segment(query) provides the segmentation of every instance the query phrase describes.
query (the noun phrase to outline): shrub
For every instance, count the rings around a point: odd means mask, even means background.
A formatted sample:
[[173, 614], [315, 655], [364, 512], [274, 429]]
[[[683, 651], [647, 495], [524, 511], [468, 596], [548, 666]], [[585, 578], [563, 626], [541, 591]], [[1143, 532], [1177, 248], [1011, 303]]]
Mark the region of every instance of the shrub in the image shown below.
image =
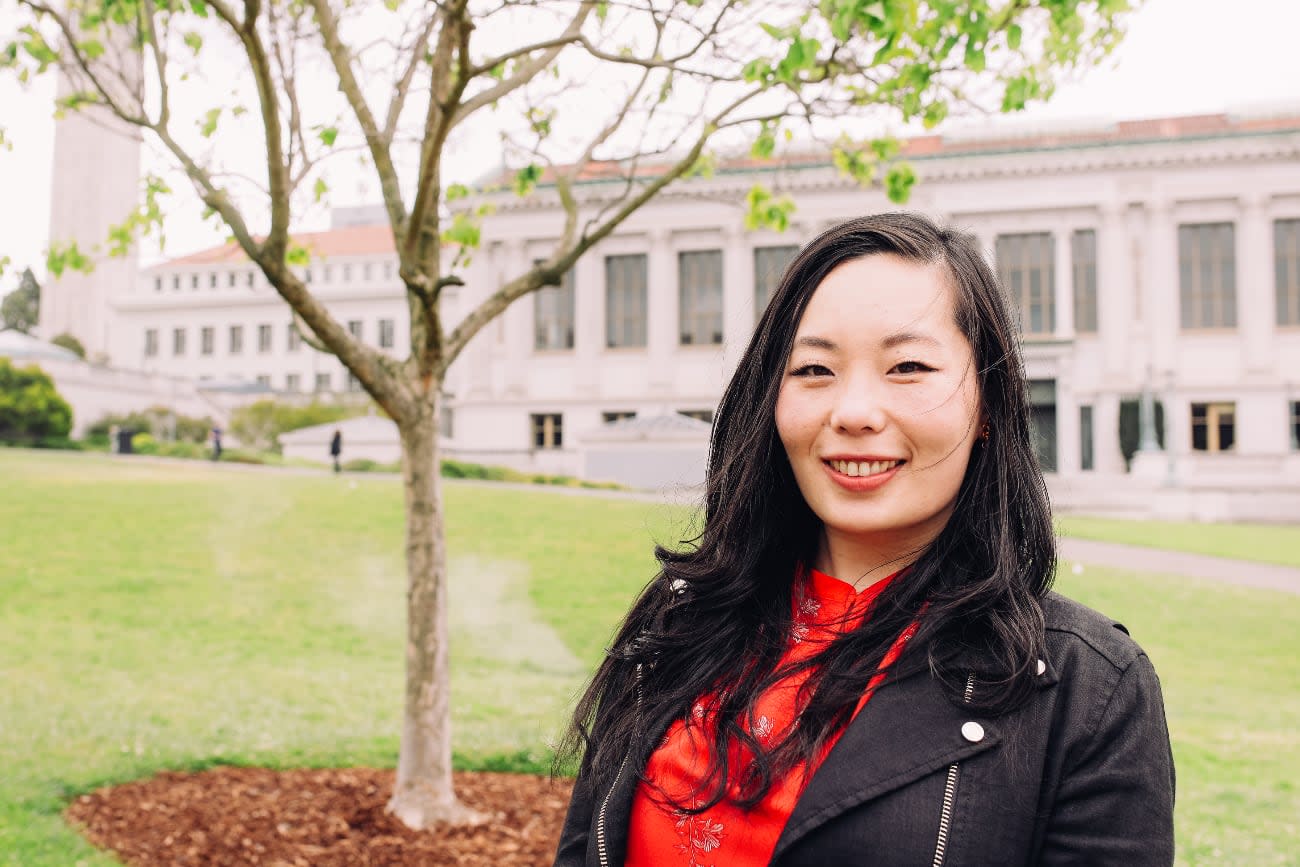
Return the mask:
[[258, 401], [237, 409], [231, 415], [230, 433], [247, 447], [280, 453], [279, 435], [301, 428], [330, 423], [365, 414], [369, 408], [364, 404], [329, 403], [314, 400], [307, 404], [296, 404], [267, 399]]
[[145, 455], [154, 455], [158, 454], [158, 442], [150, 433], [144, 432], [140, 432], [133, 435], [131, 439], [131, 449], [133, 453]]
[[175, 440], [196, 443], [205, 443], [214, 424], [211, 418], [192, 417], [173, 413], [168, 407], [157, 405], [144, 410], [121, 414], [107, 414], [91, 425], [86, 431], [85, 438], [92, 443], [107, 443], [110, 428], [116, 426], [124, 430], [149, 433], [157, 440], [162, 441], [170, 438], [174, 422]]
[[72, 409], [59, 394], [51, 378], [35, 364], [16, 369], [7, 358], [0, 357], [0, 441], [29, 445], [45, 440], [62, 440], [67, 438], [72, 424]]
[[366, 458], [348, 460], [341, 465], [343, 470], [351, 472], [383, 472], [388, 473], [401, 471], [401, 463], [384, 463]]
[[86, 351], [81, 341], [70, 333], [64, 332], [52, 338], [50, 343], [61, 347], [73, 352], [82, 359], [86, 359]]

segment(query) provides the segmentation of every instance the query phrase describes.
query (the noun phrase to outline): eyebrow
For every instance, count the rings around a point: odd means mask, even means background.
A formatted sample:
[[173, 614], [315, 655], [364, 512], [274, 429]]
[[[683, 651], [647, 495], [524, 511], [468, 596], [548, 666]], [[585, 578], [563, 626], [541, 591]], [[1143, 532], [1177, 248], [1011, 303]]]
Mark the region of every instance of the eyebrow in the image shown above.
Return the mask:
[[[899, 331], [886, 336], [881, 342], [881, 348], [888, 350], [907, 343], [921, 343], [936, 347], [940, 346], [940, 342], [931, 336], [922, 333], [910, 331]], [[795, 347], [806, 347], [833, 352], [838, 350], [839, 346], [832, 340], [814, 335], [806, 335], [797, 339]]]

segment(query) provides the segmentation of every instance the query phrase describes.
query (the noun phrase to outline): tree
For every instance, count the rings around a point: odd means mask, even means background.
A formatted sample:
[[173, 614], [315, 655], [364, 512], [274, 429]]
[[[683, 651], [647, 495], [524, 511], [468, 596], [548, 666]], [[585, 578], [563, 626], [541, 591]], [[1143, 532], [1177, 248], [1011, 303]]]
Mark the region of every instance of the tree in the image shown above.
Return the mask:
[[27, 334], [38, 322], [40, 287], [29, 267], [22, 272], [18, 287], [5, 296], [0, 303], [0, 329], [14, 329]]
[[[841, 169], [864, 184], [880, 184], [901, 202], [916, 178], [890, 137], [854, 138], [842, 121], [854, 117], [933, 127], [955, 107], [1012, 111], [1049, 94], [1058, 74], [1099, 60], [1118, 41], [1129, 0], [821, 0], [819, 4], [714, 0], [656, 0], [634, 4], [587, 0], [169, 0], [0, 0], [23, 13], [0, 60], [21, 77], [59, 68], [73, 84], [59, 100], [59, 111], [93, 110], [137, 129], [182, 171], [197, 195], [294, 312], [309, 343], [338, 357], [399, 428], [403, 454], [408, 582], [407, 680], [397, 780], [389, 809], [411, 827], [469, 816], [452, 792], [447, 655], [447, 586], [436, 434], [443, 377], [473, 336], [514, 301], [561, 278], [580, 256], [671, 183], [707, 168], [713, 149], [746, 147], [761, 160], [812, 140], [826, 146]], [[310, 290], [301, 271], [311, 257], [290, 235], [296, 218], [329, 193], [327, 175], [342, 154], [361, 160], [377, 183], [395, 243], [410, 313], [410, 355], [398, 359], [354, 339]], [[456, 324], [444, 323], [438, 302], [480, 240], [480, 220], [491, 202], [447, 176], [447, 161], [459, 141], [475, 130], [498, 130], [516, 194], [555, 196], [566, 215], [550, 255], [512, 275]], [[108, 252], [124, 254], [138, 236], [161, 230], [165, 180], [146, 176], [140, 208], [109, 233]], [[784, 225], [794, 204], [757, 185], [747, 200], [749, 225]], [[95, 254], [70, 245], [50, 251], [50, 270], [87, 266]], [[592, 195], [576, 185], [595, 163], [620, 182]], [[260, 152], [252, 170], [240, 164], [238, 144], [252, 137]], [[220, 89], [201, 84], [221, 67]]]
[[35, 364], [17, 369], [7, 358], [0, 357], [0, 441], [28, 445], [51, 439], [66, 439], [71, 428], [72, 411], [68, 403], [59, 395], [51, 378]]
[[86, 350], [80, 340], [73, 335], [67, 332], [63, 332], [50, 339], [51, 343], [66, 349], [74, 353], [80, 358], [84, 359], [86, 356]]

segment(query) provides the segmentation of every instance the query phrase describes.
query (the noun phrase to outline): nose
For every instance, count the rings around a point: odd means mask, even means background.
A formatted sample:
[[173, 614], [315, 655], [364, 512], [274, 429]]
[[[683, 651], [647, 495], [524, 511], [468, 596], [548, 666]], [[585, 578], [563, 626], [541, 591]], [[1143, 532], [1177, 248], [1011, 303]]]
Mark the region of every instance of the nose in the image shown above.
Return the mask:
[[829, 418], [830, 425], [837, 431], [851, 434], [865, 431], [880, 432], [888, 421], [883, 397], [873, 383], [862, 377], [844, 379], [837, 389]]

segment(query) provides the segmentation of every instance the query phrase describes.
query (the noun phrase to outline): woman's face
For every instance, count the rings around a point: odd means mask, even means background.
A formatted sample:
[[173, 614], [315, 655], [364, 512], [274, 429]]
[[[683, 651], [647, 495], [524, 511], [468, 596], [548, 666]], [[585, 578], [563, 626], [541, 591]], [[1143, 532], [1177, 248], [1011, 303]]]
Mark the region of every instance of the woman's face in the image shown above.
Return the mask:
[[893, 558], [921, 548], [939, 534], [950, 515], [981, 425], [980, 402], [971, 346], [956, 324], [954, 291], [942, 266], [922, 265], [886, 253], [848, 261], [835, 267], [814, 291], [797, 329], [776, 405], [776, 424], [801, 494], [823, 523], [830, 548], [847, 543]]

